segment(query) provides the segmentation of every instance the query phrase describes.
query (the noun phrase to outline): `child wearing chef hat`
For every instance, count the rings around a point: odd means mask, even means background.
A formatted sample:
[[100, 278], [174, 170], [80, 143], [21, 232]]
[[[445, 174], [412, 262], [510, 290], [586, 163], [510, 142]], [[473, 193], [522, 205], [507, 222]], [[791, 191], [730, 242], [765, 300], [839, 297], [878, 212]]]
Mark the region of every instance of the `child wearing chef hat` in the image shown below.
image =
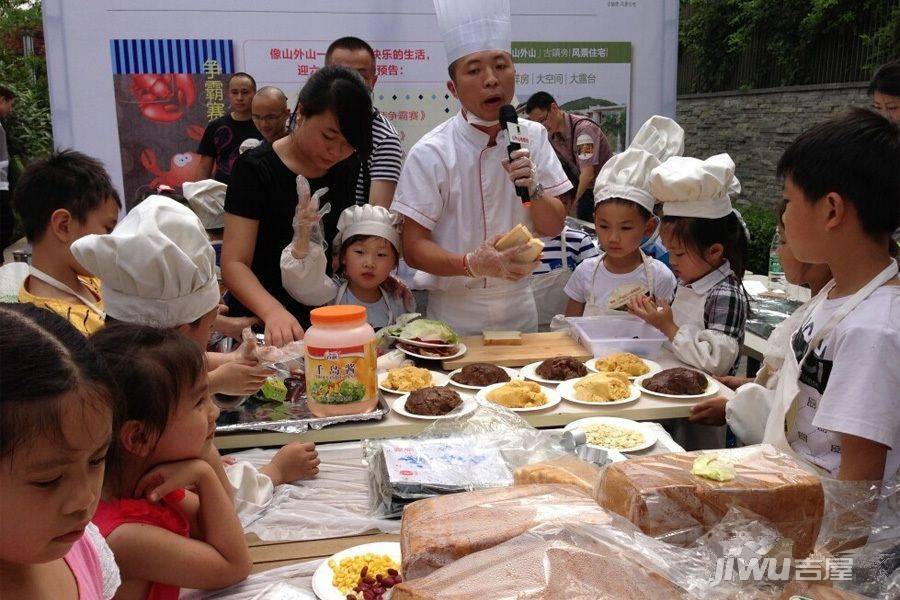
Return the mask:
[[292, 244], [284, 248], [281, 257], [282, 285], [294, 299], [309, 306], [328, 304], [352, 304], [366, 307], [369, 324], [378, 329], [394, 323], [399, 315], [416, 310], [411, 296], [402, 294], [400, 287], [391, 275], [398, 263], [400, 255], [400, 218], [383, 207], [371, 205], [354, 206], [344, 210], [338, 219], [336, 235], [332, 243], [339, 261], [335, 278], [329, 277], [326, 272], [326, 259], [322, 245], [310, 237], [310, 230], [315, 227], [317, 206], [311, 208], [303, 201], [298, 206], [295, 222], [295, 236]]
[[650, 235], [656, 227], [652, 211], [656, 201], [647, 189], [647, 181], [650, 171], [660, 163], [654, 155], [638, 148], [630, 148], [607, 161], [596, 179], [594, 221], [599, 243], [603, 252], [601, 256], [589, 259], [578, 266], [564, 290], [570, 299], [566, 311], [567, 316], [596, 316], [624, 311], [631, 297], [648, 295], [661, 301], [671, 301], [676, 285], [675, 277], [663, 263], [646, 255], [640, 248], [643, 237]]
[[652, 170], [649, 176], [649, 192], [663, 204], [662, 238], [670, 253], [671, 267], [680, 280], [672, 305], [661, 299], [656, 302], [646, 297], [636, 298], [629, 303], [629, 310], [664, 333], [671, 342], [675, 355], [683, 362], [715, 375], [727, 375], [735, 373], [748, 312], [748, 299], [741, 283], [748, 240], [740, 219], [731, 205], [730, 193], [740, 189], [734, 174], [735, 164], [727, 154], [719, 154], [706, 160], [677, 156], [671, 157]]
[[[176, 329], [204, 348], [217, 314], [220, 295], [215, 272], [214, 252], [199, 218], [187, 207], [170, 198], [155, 195], [147, 198], [130, 211], [110, 234], [85, 236], [72, 245], [72, 254], [82, 266], [99, 277], [107, 315], [107, 327], [113, 321]], [[271, 498], [272, 486], [314, 475], [318, 461], [313, 445], [296, 442], [280, 449], [270, 464], [259, 470], [263, 479], [257, 479], [255, 469], [250, 475], [242, 462], [229, 468], [229, 477], [236, 490], [238, 508], [249, 505], [259, 506]], [[245, 361], [240, 352], [226, 354], [207, 352], [206, 359], [209, 375], [209, 393], [248, 395], [256, 392], [272, 372], [254, 362]]]
[[652, 214], [656, 202], [649, 190], [649, 174], [663, 160], [683, 151], [683, 129], [674, 121], [665, 117], [654, 116], [643, 125], [629, 148], [606, 162], [597, 177], [594, 194], [595, 198], [594, 224], [604, 255], [586, 260], [577, 268], [564, 289], [569, 299], [566, 316], [614, 314], [627, 308], [628, 300], [636, 296], [645, 296], [668, 301], [672, 299], [676, 285], [675, 277], [665, 264], [646, 255], [641, 247], [642, 242], [657, 230], [657, 218]]
[[[110, 234], [85, 236], [72, 245], [72, 253], [78, 263], [99, 278], [108, 321], [117, 321], [177, 329], [205, 348], [218, 313], [220, 293], [215, 271], [215, 254], [200, 220], [190, 209], [170, 198], [155, 195], [149, 197], [132, 209]], [[252, 394], [260, 388], [270, 373], [267, 369], [241, 361], [239, 353], [208, 353], [207, 360], [210, 370], [210, 391], [238, 395]]]

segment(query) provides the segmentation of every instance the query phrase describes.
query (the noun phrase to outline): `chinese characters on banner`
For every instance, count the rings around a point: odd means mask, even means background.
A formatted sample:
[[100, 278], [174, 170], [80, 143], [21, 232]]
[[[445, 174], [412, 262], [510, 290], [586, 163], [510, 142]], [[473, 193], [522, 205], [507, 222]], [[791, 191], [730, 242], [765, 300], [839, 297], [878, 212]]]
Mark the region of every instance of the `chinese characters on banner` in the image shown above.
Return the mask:
[[630, 104], [632, 48], [630, 42], [605, 42], [601, 41], [579, 42], [538, 42], [514, 41], [512, 49], [513, 59], [516, 65], [516, 90], [522, 102], [537, 91], [546, 91], [553, 95], [560, 107], [566, 111], [587, 116], [600, 124], [613, 150], [620, 151], [627, 145], [628, 118]]
[[[377, 81], [373, 96], [373, 103], [395, 126], [406, 151], [423, 135], [458, 110], [458, 103], [446, 90], [446, 66], [442, 64], [445, 55], [442, 42], [390, 42], [369, 40], [375, 55]], [[292, 107], [298, 91], [308, 77], [324, 66], [326, 49], [331, 40], [252, 40], [242, 44], [244, 67], [257, 78], [261, 85], [273, 85], [282, 89], [288, 95]]]

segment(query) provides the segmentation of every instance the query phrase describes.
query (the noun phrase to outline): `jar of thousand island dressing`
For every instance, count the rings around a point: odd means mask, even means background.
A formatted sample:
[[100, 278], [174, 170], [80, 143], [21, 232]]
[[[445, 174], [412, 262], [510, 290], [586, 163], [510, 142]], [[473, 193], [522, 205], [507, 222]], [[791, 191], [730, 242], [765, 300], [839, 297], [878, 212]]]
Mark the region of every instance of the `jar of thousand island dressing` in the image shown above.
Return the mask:
[[308, 405], [312, 413], [319, 417], [364, 413], [372, 411], [377, 406], [376, 345], [374, 329], [367, 323], [365, 307], [352, 305], [337, 305], [317, 308], [311, 311], [311, 326], [305, 333], [305, 368]]

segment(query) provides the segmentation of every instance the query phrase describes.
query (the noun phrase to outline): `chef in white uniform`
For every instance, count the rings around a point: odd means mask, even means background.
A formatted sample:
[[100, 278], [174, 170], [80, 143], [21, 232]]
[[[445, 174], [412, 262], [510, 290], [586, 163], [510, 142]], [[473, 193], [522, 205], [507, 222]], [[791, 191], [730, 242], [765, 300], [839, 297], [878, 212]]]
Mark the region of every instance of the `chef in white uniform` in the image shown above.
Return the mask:
[[[528, 277], [537, 263], [522, 265], [513, 261], [517, 248], [498, 253], [492, 245], [499, 236], [521, 222], [536, 236], [558, 236], [564, 224], [565, 208], [556, 196], [572, 188], [542, 126], [526, 120], [518, 121], [527, 140], [509, 163], [504, 132], [500, 137], [499, 110], [514, 99], [515, 71], [510, 52], [509, 0], [435, 0], [438, 21], [444, 35], [451, 80], [447, 84], [449, 91], [461, 102], [462, 110], [424, 136], [408, 153], [391, 208], [404, 216], [403, 248], [407, 263], [417, 270], [413, 286], [429, 290], [428, 317], [444, 320], [460, 334], [473, 334], [488, 330], [537, 331], [537, 312]], [[516, 194], [515, 185], [528, 188], [530, 201], [526, 206]]]

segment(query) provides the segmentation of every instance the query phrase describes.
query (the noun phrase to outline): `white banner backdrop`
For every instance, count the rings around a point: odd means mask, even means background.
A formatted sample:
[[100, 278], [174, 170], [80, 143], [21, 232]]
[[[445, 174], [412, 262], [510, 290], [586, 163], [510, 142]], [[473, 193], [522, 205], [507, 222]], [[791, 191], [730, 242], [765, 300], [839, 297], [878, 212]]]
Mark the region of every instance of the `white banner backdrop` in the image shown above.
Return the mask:
[[[265, 0], [261, 2], [225, 0], [44, 0], [43, 7], [55, 146], [75, 148], [102, 159], [121, 191], [122, 187], [122, 157], [116, 116], [111, 39], [191, 40], [196, 39], [232, 40], [235, 70], [251, 72], [260, 84], [281, 87], [292, 100], [311, 72], [323, 65], [326, 46], [337, 37], [352, 35], [365, 39], [375, 50], [379, 72], [373, 102], [396, 126], [407, 149], [423, 134], [455, 112], [459, 106], [446, 90], [446, 59], [431, 0]], [[602, 120], [614, 148], [620, 148], [646, 119], [656, 113], [674, 117], [677, 62], [678, 0], [567, 0], [563, 2], [519, 0], [512, 3], [513, 52], [517, 71], [517, 100], [524, 101], [538, 89], [551, 92], [563, 107]], [[159, 156], [158, 163], [167, 165], [172, 157]]]

